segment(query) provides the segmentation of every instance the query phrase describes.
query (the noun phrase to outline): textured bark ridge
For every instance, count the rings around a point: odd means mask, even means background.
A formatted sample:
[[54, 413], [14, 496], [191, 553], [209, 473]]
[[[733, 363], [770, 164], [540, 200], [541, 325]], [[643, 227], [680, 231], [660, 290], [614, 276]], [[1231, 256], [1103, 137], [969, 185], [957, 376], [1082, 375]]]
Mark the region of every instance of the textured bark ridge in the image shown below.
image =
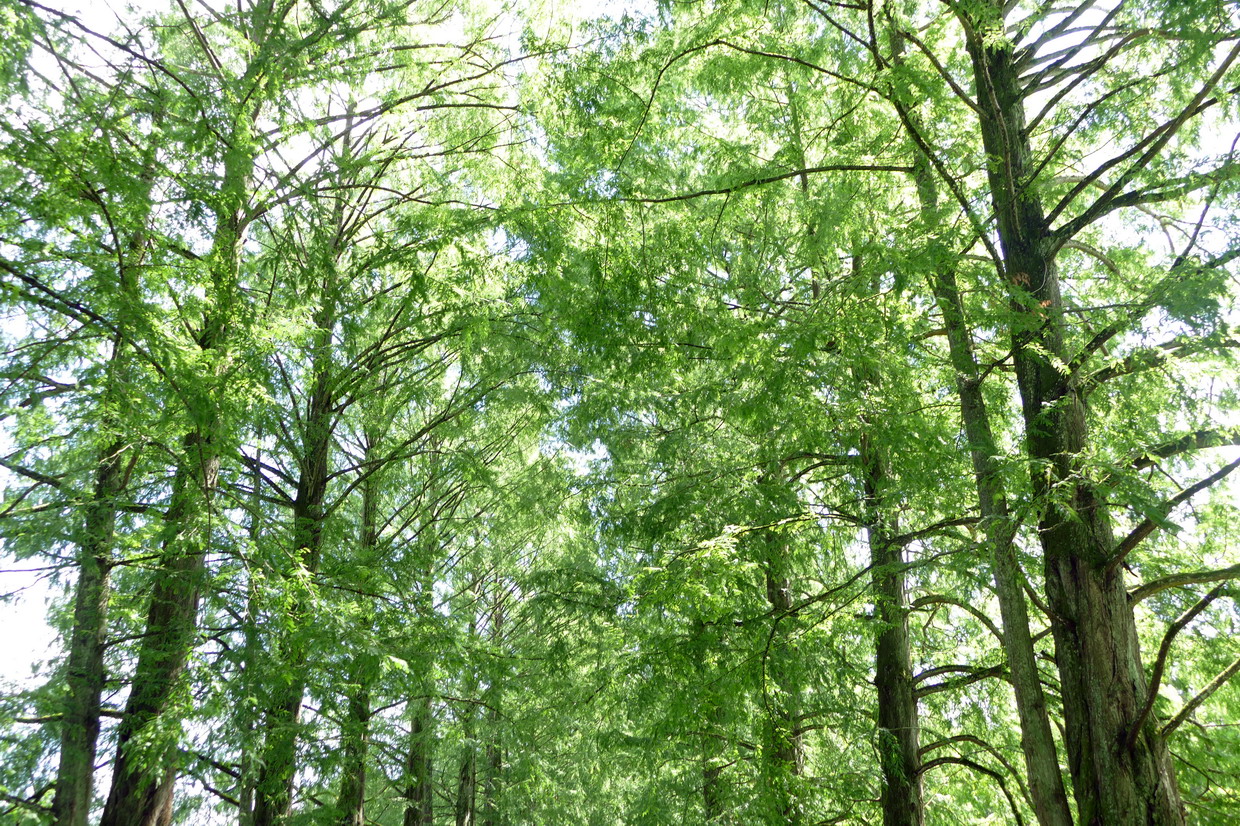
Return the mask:
[[1065, 346], [1063, 306], [1055, 260], [1059, 242], [1048, 227], [1042, 205], [1029, 185], [1029, 145], [1025, 130], [1023, 95], [1010, 46], [986, 46], [976, 30], [969, 41], [991, 189], [1003, 258], [1003, 268], [1016, 320], [1012, 332], [1017, 378], [1022, 401], [1034, 493], [1041, 503], [1040, 534], [1064, 705], [1066, 737], [1079, 821], [1085, 824], [1175, 824], [1185, 822], [1169, 752], [1149, 720], [1135, 739], [1129, 739], [1147, 692], [1132, 611], [1126, 596], [1122, 566], [1108, 565], [1115, 543], [1106, 509], [1075, 465], [1088, 440], [1085, 401], [1052, 361], [1071, 362]]
[[867, 438], [863, 440], [864, 488], [867, 501], [867, 519], [873, 571], [872, 581], [877, 615], [875, 685], [877, 690], [879, 758], [884, 780], [881, 802], [884, 826], [922, 826], [924, 815], [919, 747], [919, 718], [912, 671], [908, 634], [908, 610], [902, 546], [891, 538], [897, 529], [893, 519], [885, 516], [881, 498], [889, 476], [886, 460]]
[[156, 574], [144, 638], [117, 739], [117, 758], [110, 792], [100, 826], [167, 826], [171, 823], [173, 785], [175, 777], [174, 746], [165, 738], [157, 753], [136, 754], [135, 745], [175, 703], [183, 674], [196, 638], [198, 601], [204, 569], [203, 529], [193, 524], [207, 506], [203, 500], [215, 487], [220, 461], [212, 444], [192, 434], [186, 437], [185, 460], [174, 481], [173, 501], [165, 517], [167, 525], [162, 549], [166, 560]]

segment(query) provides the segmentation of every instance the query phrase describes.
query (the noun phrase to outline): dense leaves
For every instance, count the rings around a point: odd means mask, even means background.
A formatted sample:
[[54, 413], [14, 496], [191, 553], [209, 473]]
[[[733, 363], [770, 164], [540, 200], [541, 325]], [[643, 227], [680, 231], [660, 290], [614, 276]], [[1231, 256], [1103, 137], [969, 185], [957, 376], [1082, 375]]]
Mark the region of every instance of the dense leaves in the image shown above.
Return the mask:
[[43, 591], [61, 652], [0, 698], [0, 820], [61, 826], [563, 824], [1232, 823], [1240, 813], [1237, 615], [1236, 378], [1237, 19], [1225, 2], [717, 2], [567, 12], [555, 4], [274, 0], [128, 10], [113, 20], [12, 0], [0, 8], [0, 255], [3, 538], [7, 598], [27, 605]]

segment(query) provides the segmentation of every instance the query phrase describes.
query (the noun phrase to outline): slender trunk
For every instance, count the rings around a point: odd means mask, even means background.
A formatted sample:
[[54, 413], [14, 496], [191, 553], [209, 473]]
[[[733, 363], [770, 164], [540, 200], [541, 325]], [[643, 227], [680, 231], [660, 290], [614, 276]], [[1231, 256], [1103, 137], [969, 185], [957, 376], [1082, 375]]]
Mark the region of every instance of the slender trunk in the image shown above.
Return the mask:
[[[331, 346], [336, 323], [334, 274], [324, 281], [323, 302], [316, 316], [317, 337], [311, 370], [312, 384], [305, 415], [299, 477], [292, 509], [292, 555], [303, 572], [312, 575], [318, 572], [325, 515], [324, 508], [329, 474], [328, 466], [335, 422]], [[292, 677], [281, 680], [275, 701], [265, 715], [261, 766], [255, 793], [254, 826], [274, 826], [288, 816], [292, 804], [297, 761], [296, 752], [301, 710], [307, 680], [308, 652], [296, 629], [304, 625], [307, 598], [299, 594], [288, 609], [294, 630], [275, 644], [275, 659]], [[373, 500], [373, 491], [364, 497]], [[363, 506], [374, 508], [372, 501]]]
[[475, 819], [476, 791], [476, 757], [474, 747], [467, 743], [462, 760], [458, 777], [457, 792], [455, 807], [455, 820], [456, 826], [473, 826]]
[[1042, 826], [1071, 826], [1072, 818], [1038, 671], [1022, 583], [1023, 577], [1015, 551], [1013, 529], [998, 465], [998, 455], [982, 391], [980, 376], [953, 272], [934, 274], [933, 286], [946, 326], [966, 437], [969, 442], [982, 525], [992, 552], [992, 568], [1003, 627], [1003, 645], [1010, 672], [1021, 729], [1021, 741], [1035, 813]]
[[[243, 643], [241, 672], [239, 676], [241, 687], [241, 701], [237, 703], [238, 723], [241, 743], [240, 756], [240, 773], [237, 793], [239, 826], [253, 826], [254, 795], [259, 769], [254, 747], [256, 716], [252, 707], [244, 698], [253, 697], [261, 653], [261, 639], [258, 626], [259, 610], [259, 586], [252, 575], [248, 582], [246, 611], [242, 625]], [[257, 547], [265, 522], [262, 518], [262, 492], [263, 479], [261, 466], [264, 431], [260, 428], [256, 434], [255, 442], [257, 446], [251, 481], [251, 494], [248, 535], [252, 547]]]
[[701, 713], [702, 729], [699, 739], [702, 791], [703, 821], [707, 825], [717, 823], [722, 816], [724, 791], [720, 779], [724, 763], [720, 754], [721, 739], [719, 735], [723, 714], [723, 708], [717, 693], [709, 652], [717, 648], [717, 639], [705, 622], [699, 619], [694, 622], [695, 663], [699, 687], [696, 704]]
[[55, 826], [86, 826], [93, 798], [93, 775], [100, 727], [101, 699], [106, 677], [104, 659], [114, 535], [116, 522], [115, 498], [125, 485], [122, 457], [127, 444], [118, 440], [103, 450], [99, 458], [92, 499], [87, 507], [84, 535], [79, 547], [80, 571], [76, 588], [72, 635], [66, 670], [68, 694], [61, 729], [60, 756], [53, 810]]
[[902, 545], [892, 540], [899, 527], [884, 500], [890, 476], [887, 458], [870, 433], [862, 436], [861, 452], [867, 528], [870, 550], [877, 625], [875, 686], [877, 690], [879, 757], [884, 780], [881, 798], [884, 826], [921, 826], [925, 821], [920, 773], [918, 708], [914, 688], [908, 634], [908, 606]]
[[[496, 664], [491, 669], [485, 698], [487, 703], [486, 736], [482, 813], [480, 818], [481, 826], [501, 826], [503, 820], [500, 800], [503, 778], [503, 744], [501, 726], [501, 709], [503, 701], [504, 675], [499, 665], [504, 660], [498, 656], [492, 661]], [[493, 650], [498, 654], [502, 644], [504, 616], [504, 606], [501, 597], [497, 595], [491, 613], [490, 636]]]
[[[368, 756], [371, 682], [375, 668], [374, 655], [368, 652], [354, 654], [351, 672], [348, 712], [343, 728], [344, 755], [341, 787], [337, 802], [338, 826], [365, 826], [366, 766]], [[375, 560], [378, 541], [378, 521], [377, 478], [372, 474], [361, 483], [362, 497], [359, 560]], [[368, 613], [362, 625], [367, 634], [373, 630], [373, 619]], [[367, 445], [374, 444], [373, 440], [368, 438]]]
[[412, 702], [411, 727], [409, 747], [407, 754], [404, 826], [433, 826], [433, 788], [432, 783], [433, 725], [429, 694]]
[[[1021, 742], [1035, 815], [1042, 826], [1071, 826], [1072, 818], [1039, 675], [1022, 582], [1024, 578], [1015, 552], [1014, 532], [1000, 472], [996, 445], [983, 392], [981, 377], [954, 272], [948, 269], [930, 275], [932, 289], [944, 320], [965, 433], [969, 445], [983, 529], [992, 552], [992, 569], [1003, 628], [1002, 642], [1011, 677], [1021, 732]], [[915, 165], [923, 220], [928, 227], [935, 223], [937, 200], [926, 158], [920, 157]]]
[[353, 679], [355, 683], [350, 693], [347, 716], [342, 734], [344, 745], [343, 772], [341, 786], [337, 801], [337, 825], [342, 826], [365, 826], [366, 764], [368, 753], [370, 706], [369, 670], [364, 663], [355, 668]]
[[[476, 807], [476, 784], [477, 774], [476, 757], [475, 706], [471, 703], [467, 706], [462, 722], [462, 730], [464, 745], [464, 750], [458, 775], [457, 790], [455, 805], [455, 826], [474, 826]], [[469, 669], [463, 696], [467, 700], [471, 700], [478, 690], [478, 675], [472, 663], [465, 666]], [[477, 633], [477, 622], [475, 617], [469, 622], [468, 637], [473, 642]], [[481, 583], [476, 580], [470, 590], [481, 590]]]
[[1076, 464], [1088, 441], [1085, 400], [1054, 365], [1071, 360], [1064, 343], [1064, 319], [1055, 258], [1057, 248], [1035, 190], [1027, 185], [1030, 150], [1025, 130], [1022, 92], [1010, 45], [984, 44], [976, 33], [969, 38], [984, 147], [992, 161], [988, 170], [1007, 282], [1012, 296], [1014, 359], [1022, 404], [1034, 494], [1042, 504], [1039, 528], [1056, 653], [1064, 697], [1065, 731], [1079, 820], [1085, 824], [1179, 824], [1185, 821], [1170, 755], [1152, 720], [1146, 719], [1136, 737], [1131, 737], [1147, 693], [1132, 609], [1128, 603], [1122, 566], [1108, 564], [1115, 545], [1107, 508]]
[[216, 485], [220, 460], [211, 441], [192, 433], [185, 440], [183, 460], [174, 480], [172, 502], [166, 514], [162, 551], [165, 561], [156, 573], [144, 636], [123, 717], [118, 730], [116, 760], [110, 792], [100, 826], [167, 826], [171, 823], [173, 783], [175, 779], [175, 743], [160, 742], [153, 749], [141, 743], [143, 734], [171, 707], [180, 691], [181, 676], [197, 637], [196, 618], [208, 536], [205, 527], [193, 524], [209, 505], [209, 497]]
[[[98, 452], [91, 500], [85, 510], [84, 530], [79, 546], [79, 578], [76, 588], [70, 647], [66, 668], [67, 699], [61, 729], [60, 758], [52, 810], [54, 826], [86, 826], [93, 799], [95, 761], [101, 724], [101, 699], [107, 676], [104, 661], [117, 514], [115, 498], [125, 490], [135, 458], [128, 454], [132, 441], [119, 437], [124, 430], [115, 413], [126, 404], [120, 389], [131, 381], [131, 356], [125, 335], [129, 325], [119, 320], [108, 363], [101, 415], [101, 431], [116, 436]], [[132, 234], [118, 262], [117, 278], [120, 293], [125, 301], [137, 302], [140, 283], [138, 273], [147, 252], [149, 209], [154, 173], [155, 146], [148, 146], [140, 178], [146, 189], [138, 205], [142, 210], [140, 227]], [[155, 125], [162, 123], [162, 114], [155, 114]]]
[[[876, 632], [875, 639], [875, 683], [877, 704], [879, 761], [883, 777], [881, 800], [884, 826], [921, 826], [925, 821], [921, 774], [918, 706], [915, 691], [908, 633], [908, 606], [903, 545], [893, 539], [900, 531], [896, 515], [886, 500], [891, 483], [890, 460], [884, 447], [876, 440], [879, 424], [863, 416], [860, 444], [861, 480], [864, 497], [864, 514], [871, 559], [871, 586], [874, 592]], [[860, 385], [878, 390], [882, 377], [873, 365], [855, 368], [854, 376]], [[852, 264], [854, 279], [861, 276], [861, 257], [856, 256]], [[871, 286], [877, 294], [878, 284]]]
[[[800, 692], [794, 673], [793, 652], [789, 649], [786, 635], [772, 641], [765, 664], [767, 674], [763, 689], [763, 701], [766, 711], [766, 725], [763, 767], [763, 783], [775, 797], [776, 807], [783, 822], [793, 826], [801, 822], [797, 783], [803, 769], [803, 739], [797, 730]], [[766, 551], [764, 574], [767, 601], [775, 621], [786, 621], [792, 605], [788, 567], [788, 547], [775, 536], [765, 536]]]

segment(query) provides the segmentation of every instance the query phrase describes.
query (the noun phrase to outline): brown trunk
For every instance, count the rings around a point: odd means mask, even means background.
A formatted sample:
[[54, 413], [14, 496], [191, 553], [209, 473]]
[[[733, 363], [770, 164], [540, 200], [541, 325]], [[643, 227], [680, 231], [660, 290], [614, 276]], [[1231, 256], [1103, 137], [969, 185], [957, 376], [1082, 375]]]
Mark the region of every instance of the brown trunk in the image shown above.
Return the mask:
[[1046, 585], [1064, 701], [1067, 745], [1079, 820], [1085, 824], [1182, 824], [1184, 817], [1170, 756], [1152, 721], [1146, 720], [1138, 737], [1129, 739], [1147, 693], [1132, 610], [1127, 600], [1122, 567], [1107, 564], [1115, 544], [1107, 510], [1076, 465], [1088, 439], [1085, 401], [1054, 365], [1072, 359], [1065, 347], [1063, 306], [1055, 263], [1056, 243], [1046, 223], [1042, 204], [1028, 182], [1030, 150], [1026, 136], [1021, 85], [1009, 45], [983, 45], [980, 33], [969, 38], [984, 148], [991, 161], [988, 170], [1006, 277], [1018, 320], [1013, 326], [1014, 357], [1026, 428], [1026, 450], [1033, 465], [1032, 484], [1042, 510], [1039, 533], [1044, 554]]
[[883, 502], [890, 475], [886, 458], [868, 433], [862, 436], [861, 454], [876, 617], [876, 660], [875, 679], [878, 713], [878, 753], [884, 781], [881, 798], [884, 826], [923, 826], [924, 814], [919, 754], [919, 724], [908, 637], [908, 607], [902, 546], [891, 539], [899, 528]]
[[[801, 822], [798, 780], [803, 771], [804, 756], [803, 739], [797, 728], [801, 690], [796, 677], [795, 651], [790, 647], [787, 633], [774, 636], [763, 661], [764, 670], [761, 700], [765, 711], [765, 725], [761, 781], [767, 792], [773, 796], [774, 808], [783, 822], [792, 826]], [[778, 630], [787, 631], [792, 602], [789, 569], [789, 548], [779, 535], [769, 533], [764, 536], [763, 568], [767, 601]]]
[[[891, 482], [890, 461], [885, 449], [876, 439], [879, 423], [863, 416], [860, 444], [861, 480], [864, 497], [864, 514], [871, 556], [871, 579], [875, 608], [875, 681], [878, 720], [877, 745], [883, 780], [881, 803], [884, 826], [922, 826], [924, 822], [919, 736], [919, 717], [909, 645], [905, 563], [902, 545], [894, 540], [899, 528], [896, 515], [886, 500]], [[875, 367], [858, 367], [853, 373], [860, 385], [878, 390], [882, 379]], [[861, 275], [861, 258], [853, 257], [853, 276]]]
[[406, 780], [404, 826], [433, 826], [433, 801], [432, 768], [433, 730], [430, 699], [429, 695], [412, 702], [410, 742], [406, 762]]
[[[79, 546], [80, 572], [75, 594], [73, 626], [65, 676], [68, 693], [61, 730], [60, 756], [53, 809], [54, 826], [86, 826], [93, 799], [94, 771], [100, 728], [102, 694], [106, 681], [104, 660], [117, 513], [115, 499], [125, 490], [134, 460], [131, 441], [115, 437], [98, 453], [92, 496], [86, 508], [84, 530]], [[147, 252], [150, 193], [153, 185], [155, 146], [148, 146], [140, 178], [145, 188], [139, 207], [142, 211], [140, 228], [131, 236], [118, 263], [118, 284], [122, 300], [137, 303], [140, 284], [138, 273]], [[102, 431], [117, 436], [124, 433], [115, 413], [125, 405], [121, 389], [131, 381], [129, 343], [124, 337], [129, 325], [121, 321], [113, 338], [102, 408]], [[154, 124], [162, 124], [163, 113], [155, 113]]]
[[[493, 661], [495, 665], [491, 670], [486, 695], [487, 714], [486, 721], [486, 738], [482, 813], [480, 818], [481, 826], [501, 826], [503, 819], [500, 798], [503, 781], [503, 766], [504, 752], [501, 727], [501, 708], [503, 701], [504, 675], [499, 664], [505, 662], [501, 656], [496, 656]], [[490, 637], [493, 650], [498, 655], [503, 644], [504, 607], [501, 596], [496, 596], [491, 614]]]
[[340, 791], [337, 800], [338, 826], [365, 826], [366, 764], [368, 753], [370, 706], [369, 675], [364, 667], [357, 667], [354, 676], [354, 685], [349, 697], [347, 717], [342, 734], [344, 745], [343, 772]]
[[59, 764], [53, 810], [55, 826], [86, 826], [93, 798], [93, 776], [100, 725], [101, 699], [106, 677], [104, 658], [113, 546], [116, 517], [114, 497], [124, 488], [124, 473], [121, 460], [126, 444], [118, 441], [106, 448], [100, 457], [92, 499], [87, 508], [84, 537], [80, 545], [80, 573], [76, 588], [72, 635], [65, 675], [68, 693], [62, 724]]
[[179, 690], [180, 678], [196, 639], [196, 618], [207, 541], [206, 530], [192, 523], [205, 509], [216, 484], [220, 461], [209, 441], [192, 434], [186, 437], [183, 460], [173, 483], [172, 502], [166, 514], [162, 549], [165, 560], [155, 575], [146, 627], [128, 699], [117, 735], [117, 755], [110, 792], [100, 826], [167, 826], [171, 821], [173, 784], [175, 779], [175, 743], [162, 743], [154, 750], [143, 748], [139, 754], [132, 745], [168, 709]]
[[134, 753], [133, 743], [170, 708], [197, 637], [197, 608], [210, 538], [209, 519], [220, 467], [221, 420], [220, 415], [221, 383], [229, 368], [229, 347], [235, 315], [245, 217], [244, 205], [253, 169], [253, 158], [240, 148], [252, 149], [252, 115], [237, 117], [229, 136], [234, 149], [226, 154], [218, 199], [212, 206], [217, 225], [209, 259], [208, 301], [210, 308], [196, 342], [211, 368], [194, 378], [200, 383], [201, 407], [187, 411], [199, 425], [183, 438], [183, 452], [173, 481], [171, 501], [164, 515], [161, 564], [154, 577], [149, 612], [126, 707], [119, 729], [111, 789], [102, 815], [101, 826], [168, 826], [172, 816], [172, 794], [176, 773], [176, 743], [163, 742], [153, 751], [144, 747], [141, 754]]
[[1003, 646], [1009, 667], [1021, 729], [1021, 741], [1035, 813], [1041, 826], [1071, 826], [1072, 818], [1039, 676], [1022, 583], [1023, 577], [1015, 551], [1013, 530], [997, 461], [998, 456], [981, 387], [981, 380], [953, 272], [932, 275], [934, 289], [947, 330], [964, 428], [970, 447], [983, 530], [992, 549], [993, 573], [1003, 626]]
[[475, 750], [470, 740], [472, 733], [472, 726], [466, 725], [466, 732], [467, 741], [458, 776], [457, 793], [455, 804], [455, 820], [456, 826], [472, 826], [475, 822], [476, 792], [476, 759]]
[[[324, 280], [322, 305], [315, 318], [317, 336], [312, 368], [313, 382], [305, 413], [298, 485], [292, 508], [292, 556], [305, 574], [316, 574], [320, 563], [329, 460], [334, 424], [331, 345], [336, 324], [334, 273]], [[261, 766], [255, 790], [254, 826], [275, 826], [288, 816], [292, 805], [296, 767], [296, 749], [309, 655], [296, 630], [274, 644], [276, 662], [293, 675], [291, 681], [280, 678], [280, 687], [275, 693], [276, 700], [265, 716]], [[363, 482], [363, 543], [373, 543], [374, 479]], [[297, 595], [288, 610], [294, 630], [305, 623], [306, 597]]]

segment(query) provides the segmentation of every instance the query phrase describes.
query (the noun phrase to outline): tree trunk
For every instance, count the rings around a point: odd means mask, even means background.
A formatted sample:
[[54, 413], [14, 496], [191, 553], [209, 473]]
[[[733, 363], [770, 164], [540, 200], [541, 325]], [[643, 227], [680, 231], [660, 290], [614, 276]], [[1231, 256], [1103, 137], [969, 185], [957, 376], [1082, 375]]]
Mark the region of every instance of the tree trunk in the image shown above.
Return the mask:
[[344, 745], [343, 769], [341, 786], [337, 801], [337, 823], [341, 826], [365, 826], [366, 764], [368, 752], [370, 705], [369, 669], [363, 664], [355, 668], [353, 679], [355, 683], [351, 691], [348, 704], [348, 713], [342, 734]]
[[[505, 675], [502, 670], [503, 656], [495, 656], [493, 661], [485, 697], [487, 706], [483, 804], [480, 821], [482, 826], [500, 826], [504, 821], [500, 800], [503, 778], [504, 746], [501, 729], [502, 721], [501, 712]], [[491, 648], [497, 655], [501, 653], [503, 641], [504, 605], [497, 582], [496, 587], [497, 594], [492, 605], [490, 629]]]
[[[336, 325], [334, 268], [324, 280], [322, 304], [315, 317], [316, 339], [311, 371], [312, 383], [305, 414], [298, 484], [292, 508], [292, 556], [302, 571], [310, 575], [317, 573], [321, 556], [330, 453], [335, 421], [331, 346]], [[280, 685], [275, 701], [265, 715], [261, 766], [255, 793], [254, 826], [274, 826], [288, 816], [293, 800], [298, 732], [305, 688], [308, 657], [304, 642], [297, 641], [297, 628], [305, 624], [305, 596], [294, 597], [288, 613], [295, 630], [273, 646], [277, 668], [284, 668], [292, 678], [275, 675]], [[364, 481], [362, 542], [375, 542], [373, 476]]]
[[172, 502], [166, 514], [162, 550], [165, 561], [156, 573], [146, 627], [131, 688], [117, 736], [117, 755], [111, 788], [100, 826], [170, 826], [172, 811], [172, 791], [175, 778], [175, 743], [159, 743], [154, 751], [144, 747], [140, 753], [131, 745], [169, 709], [180, 689], [180, 679], [196, 639], [196, 618], [207, 540], [205, 528], [193, 524], [206, 509], [217, 480], [220, 460], [210, 441], [193, 433], [186, 437], [183, 460], [174, 480]]
[[198, 424], [184, 436], [182, 454], [173, 481], [170, 505], [164, 515], [161, 564], [155, 575], [148, 618], [124, 715], [119, 728], [112, 784], [100, 826], [166, 826], [171, 823], [176, 744], [160, 742], [154, 755], [147, 747], [139, 755], [131, 745], [168, 710], [180, 688], [180, 678], [196, 640], [199, 593], [205, 569], [205, 555], [211, 540], [208, 520], [218, 479], [223, 425], [220, 418], [223, 379], [229, 368], [229, 348], [237, 299], [246, 203], [253, 167], [253, 114], [241, 114], [233, 121], [217, 199], [211, 206], [217, 224], [208, 261], [207, 298], [211, 311], [205, 315], [197, 343], [209, 367], [191, 378], [200, 383], [201, 407], [187, 411]]
[[[919, 721], [908, 635], [908, 606], [903, 545], [893, 540], [899, 530], [897, 518], [885, 499], [891, 483], [890, 461], [884, 447], [876, 440], [879, 424], [864, 417], [860, 442], [861, 480], [864, 497], [864, 515], [871, 555], [871, 583], [874, 593], [876, 631], [875, 638], [875, 686], [877, 694], [878, 748], [883, 781], [881, 800], [884, 826], [922, 826], [924, 820], [919, 738]], [[880, 388], [882, 378], [875, 367], [865, 365], [854, 369], [854, 376], [862, 387]], [[861, 258], [853, 257], [853, 278], [861, 275]]]
[[476, 792], [476, 756], [474, 746], [468, 739], [471, 732], [467, 732], [467, 741], [458, 776], [457, 793], [455, 805], [455, 826], [474, 826], [475, 820]]
[[1035, 813], [1041, 826], [1071, 826], [1072, 818], [1038, 671], [1022, 582], [1023, 576], [1015, 551], [1013, 530], [998, 465], [998, 455], [981, 387], [981, 380], [953, 272], [932, 275], [934, 291], [948, 332], [950, 354], [955, 373], [962, 418], [971, 454], [983, 528], [992, 551], [993, 574], [1003, 627], [1003, 646], [1010, 671], [1021, 730], [1021, 741]]
[[890, 474], [886, 457], [867, 432], [862, 438], [861, 456], [876, 615], [876, 658], [875, 685], [877, 690], [879, 759], [884, 781], [881, 799], [884, 826], [923, 826], [924, 814], [919, 754], [919, 724], [908, 637], [908, 614], [903, 547], [891, 539], [899, 528], [884, 502]]
[[[804, 758], [803, 739], [797, 728], [801, 695], [801, 690], [796, 673], [795, 652], [790, 648], [787, 622], [792, 606], [789, 551], [787, 544], [777, 534], [767, 532], [764, 536], [762, 565], [767, 600], [773, 620], [784, 633], [776, 633], [765, 655], [761, 703], [765, 711], [765, 724], [761, 781], [769, 794], [773, 795], [774, 808], [783, 822], [792, 826], [801, 822], [798, 781], [803, 771]], [[782, 484], [781, 480], [763, 480], [778, 485]]]
[[1042, 205], [1028, 181], [1030, 148], [1026, 137], [1022, 92], [1010, 45], [982, 43], [980, 34], [971, 31], [968, 43], [977, 87], [984, 149], [991, 160], [988, 171], [1004, 266], [1017, 322], [1013, 323], [1014, 356], [1026, 430], [1026, 451], [1032, 463], [1033, 492], [1041, 504], [1040, 538], [1044, 554], [1046, 583], [1065, 709], [1066, 738], [1079, 820], [1085, 824], [1182, 824], [1184, 816], [1170, 755], [1152, 720], [1145, 720], [1136, 736], [1131, 736], [1147, 693], [1133, 613], [1127, 599], [1122, 566], [1109, 564], [1115, 545], [1107, 508], [1075, 465], [1088, 440], [1085, 400], [1054, 364], [1072, 361], [1064, 343], [1064, 318], [1056, 265], [1057, 242], [1047, 226]]
[[100, 725], [101, 699], [106, 677], [104, 659], [113, 546], [116, 518], [114, 497], [124, 488], [123, 454], [127, 443], [117, 440], [101, 452], [92, 499], [87, 507], [84, 536], [80, 546], [80, 572], [76, 588], [72, 635], [66, 670], [68, 694], [61, 727], [60, 757], [53, 807], [54, 823], [58, 826], [86, 826], [93, 798], [93, 776]]
[[[365, 826], [366, 766], [368, 756], [371, 682], [376, 667], [375, 654], [364, 652], [355, 655], [353, 660], [347, 718], [343, 726], [342, 737], [344, 744], [343, 776], [337, 806], [339, 826]], [[377, 517], [378, 510], [377, 479], [372, 475], [363, 481], [361, 487], [362, 498], [359, 558], [365, 560], [375, 559], [379, 537]], [[361, 626], [368, 634], [373, 631], [373, 618], [367, 613]], [[367, 444], [372, 445], [374, 440], [367, 438]]]
[[[125, 490], [136, 457], [128, 453], [133, 441], [121, 437], [124, 428], [115, 415], [125, 403], [121, 389], [132, 380], [130, 344], [125, 338], [129, 325], [121, 321], [113, 338], [101, 408], [101, 431], [112, 437], [96, 456], [96, 471], [91, 499], [85, 510], [84, 531], [79, 546], [79, 579], [76, 587], [72, 630], [66, 673], [68, 694], [61, 727], [60, 755], [53, 809], [54, 826], [86, 826], [93, 800], [94, 768], [101, 725], [101, 699], [107, 676], [104, 663], [117, 513], [115, 499]], [[148, 146], [139, 180], [144, 184], [139, 225], [118, 261], [118, 287], [122, 300], [138, 303], [140, 283], [138, 273], [147, 252], [151, 190], [153, 185], [155, 146]], [[160, 125], [164, 116], [156, 112], [154, 123]]]
[[433, 753], [433, 722], [431, 716], [430, 694], [410, 702], [412, 707], [410, 740], [407, 754], [404, 826], [433, 826], [433, 788], [432, 783]]

